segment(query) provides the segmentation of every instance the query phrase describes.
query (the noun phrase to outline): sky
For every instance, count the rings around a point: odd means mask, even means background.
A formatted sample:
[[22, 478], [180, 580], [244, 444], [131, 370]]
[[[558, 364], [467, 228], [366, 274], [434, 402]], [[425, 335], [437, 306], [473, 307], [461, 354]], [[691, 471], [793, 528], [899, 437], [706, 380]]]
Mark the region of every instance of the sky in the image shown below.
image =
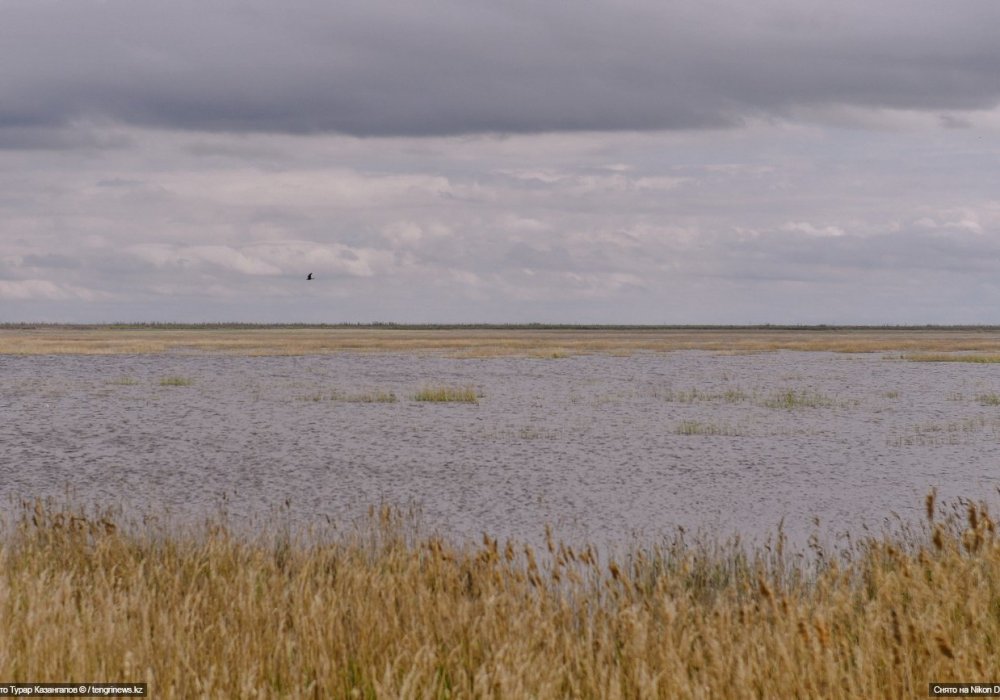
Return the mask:
[[993, 0], [841, 0], [615, 0], [328, 1], [324, 0], [0, 0], [0, 322], [500, 322], [671, 324], [1000, 324], [1000, 3]]

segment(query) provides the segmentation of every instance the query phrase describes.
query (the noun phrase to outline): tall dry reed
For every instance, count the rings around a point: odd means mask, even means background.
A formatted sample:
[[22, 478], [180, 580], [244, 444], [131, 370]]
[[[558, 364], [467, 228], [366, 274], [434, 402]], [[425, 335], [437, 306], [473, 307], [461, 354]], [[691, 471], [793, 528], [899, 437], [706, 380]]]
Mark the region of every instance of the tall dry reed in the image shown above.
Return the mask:
[[1000, 549], [993, 520], [981, 505], [946, 519], [929, 496], [927, 529], [865, 542], [835, 556], [820, 551], [807, 563], [784, 552], [782, 538], [767, 549], [675, 542], [634, 550], [615, 561], [590, 547], [572, 548], [549, 538], [541, 551], [484, 537], [481, 544], [459, 547], [419, 534], [397, 510], [378, 510], [364, 526], [333, 538], [301, 535], [239, 536], [217, 523], [194, 533], [125, 527], [106, 515], [30, 505], [4, 532], [0, 548], [0, 677], [21, 681], [146, 681], [154, 697], [500, 697], [683, 698], [734, 697], [923, 698], [929, 681], [995, 680], [1000, 649]]

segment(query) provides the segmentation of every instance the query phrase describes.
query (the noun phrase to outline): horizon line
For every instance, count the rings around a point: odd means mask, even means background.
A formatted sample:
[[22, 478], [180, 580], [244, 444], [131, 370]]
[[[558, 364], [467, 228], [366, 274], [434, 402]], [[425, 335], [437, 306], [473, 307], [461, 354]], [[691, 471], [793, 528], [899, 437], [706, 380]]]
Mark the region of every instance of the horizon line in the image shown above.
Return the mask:
[[787, 330], [792, 331], [885, 330], [912, 331], [916, 330], [987, 331], [1000, 331], [1000, 324], [827, 324], [752, 323], [746, 324], [639, 324], [583, 323], [508, 322], [492, 323], [413, 323], [388, 321], [315, 323], [301, 322], [243, 322], [235, 321], [201, 322], [133, 321], [97, 323], [27, 321], [0, 322], [0, 330], [63, 329], [68, 330], [98, 330], [159, 329], [163, 330], [234, 329], [304, 329], [439, 330], [619, 330], [642, 331], [673, 330]]

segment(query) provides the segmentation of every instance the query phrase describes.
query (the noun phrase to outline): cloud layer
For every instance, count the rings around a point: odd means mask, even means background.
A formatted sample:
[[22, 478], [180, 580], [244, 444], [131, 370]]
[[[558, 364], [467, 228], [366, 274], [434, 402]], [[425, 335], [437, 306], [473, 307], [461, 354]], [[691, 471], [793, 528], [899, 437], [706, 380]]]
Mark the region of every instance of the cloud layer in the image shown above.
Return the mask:
[[9, 152], [0, 161], [0, 320], [517, 321], [669, 323], [838, 322], [899, 323], [1000, 321], [1000, 204], [988, 175], [999, 153], [983, 149], [980, 129], [885, 132], [759, 125], [749, 129], [691, 134], [580, 134], [430, 139], [218, 134], [118, 128], [98, 136], [128, 147]]
[[1000, 100], [1000, 5], [993, 0], [898, 0], [825, 3], [778, 0], [738, 3], [723, 0], [560, 2], [438, 0], [414, 4], [372, 0], [330, 3], [319, 0], [172, 2], [6, 0], [0, 14], [0, 144], [39, 143], [38, 129], [102, 119], [138, 125], [196, 130], [303, 133], [334, 132], [356, 135], [448, 135], [489, 132], [518, 133], [576, 130], [646, 130], [734, 126], [747, 120], [848, 108], [954, 111], [992, 109]]
[[1000, 202], [996, 190], [1000, 127], [1000, 4], [994, 0], [764, 1], [484, 2], [348, 2], [7, 0], [0, 4], [0, 321], [529, 321], [639, 323], [1000, 323]]

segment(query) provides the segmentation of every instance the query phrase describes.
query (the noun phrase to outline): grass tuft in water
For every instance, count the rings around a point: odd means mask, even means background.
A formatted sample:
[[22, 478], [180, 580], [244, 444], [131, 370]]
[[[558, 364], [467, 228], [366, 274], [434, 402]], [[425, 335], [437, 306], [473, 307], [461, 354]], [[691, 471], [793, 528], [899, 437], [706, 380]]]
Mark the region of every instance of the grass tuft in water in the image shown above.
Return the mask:
[[647, 389], [644, 393], [652, 398], [668, 402], [685, 403], [712, 402], [718, 402], [738, 404], [749, 400], [753, 397], [740, 387], [729, 387], [722, 391], [712, 391], [695, 388], [675, 390], [669, 387], [654, 387]]
[[193, 384], [193, 379], [181, 376], [168, 376], [160, 379], [159, 384], [162, 386], [173, 386], [171, 387], [189, 386]]
[[380, 390], [366, 392], [354, 393], [333, 392], [330, 397], [330, 401], [336, 401], [350, 403], [394, 403], [398, 401], [396, 393]]
[[310, 402], [319, 402], [327, 400], [332, 402], [353, 403], [396, 403], [398, 399], [395, 393], [388, 391], [381, 390], [351, 393], [336, 390], [328, 394], [321, 392], [316, 392], [299, 397], [300, 400]]
[[430, 385], [426, 385], [416, 392], [413, 397], [414, 401], [437, 402], [453, 402], [478, 403], [478, 395], [474, 387], [470, 386]]
[[737, 428], [728, 424], [723, 424], [694, 420], [686, 420], [679, 422], [675, 428], [675, 433], [679, 435], [731, 436], [738, 436], [742, 434]]
[[818, 392], [809, 390], [797, 390], [789, 389], [774, 393], [763, 401], [762, 405], [770, 408], [791, 410], [799, 408], [816, 408], [834, 406], [834, 400]]
[[983, 393], [976, 396], [977, 400], [981, 405], [988, 406], [1000, 406], [1000, 394], [993, 392]]
[[134, 386], [139, 384], [138, 380], [132, 377], [126, 376], [122, 376], [107, 383], [120, 386]]
[[945, 445], [958, 445], [981, 439], [984, 433], [990, 433], [994, 439], [1000, 434], [1000, 420], [983, 416], [975, 416], [958, 421], [916, 424], [903, 434], [892, 436], [887, 443], [896, 447], [916, 446], [923, 447], [933, 447]]

